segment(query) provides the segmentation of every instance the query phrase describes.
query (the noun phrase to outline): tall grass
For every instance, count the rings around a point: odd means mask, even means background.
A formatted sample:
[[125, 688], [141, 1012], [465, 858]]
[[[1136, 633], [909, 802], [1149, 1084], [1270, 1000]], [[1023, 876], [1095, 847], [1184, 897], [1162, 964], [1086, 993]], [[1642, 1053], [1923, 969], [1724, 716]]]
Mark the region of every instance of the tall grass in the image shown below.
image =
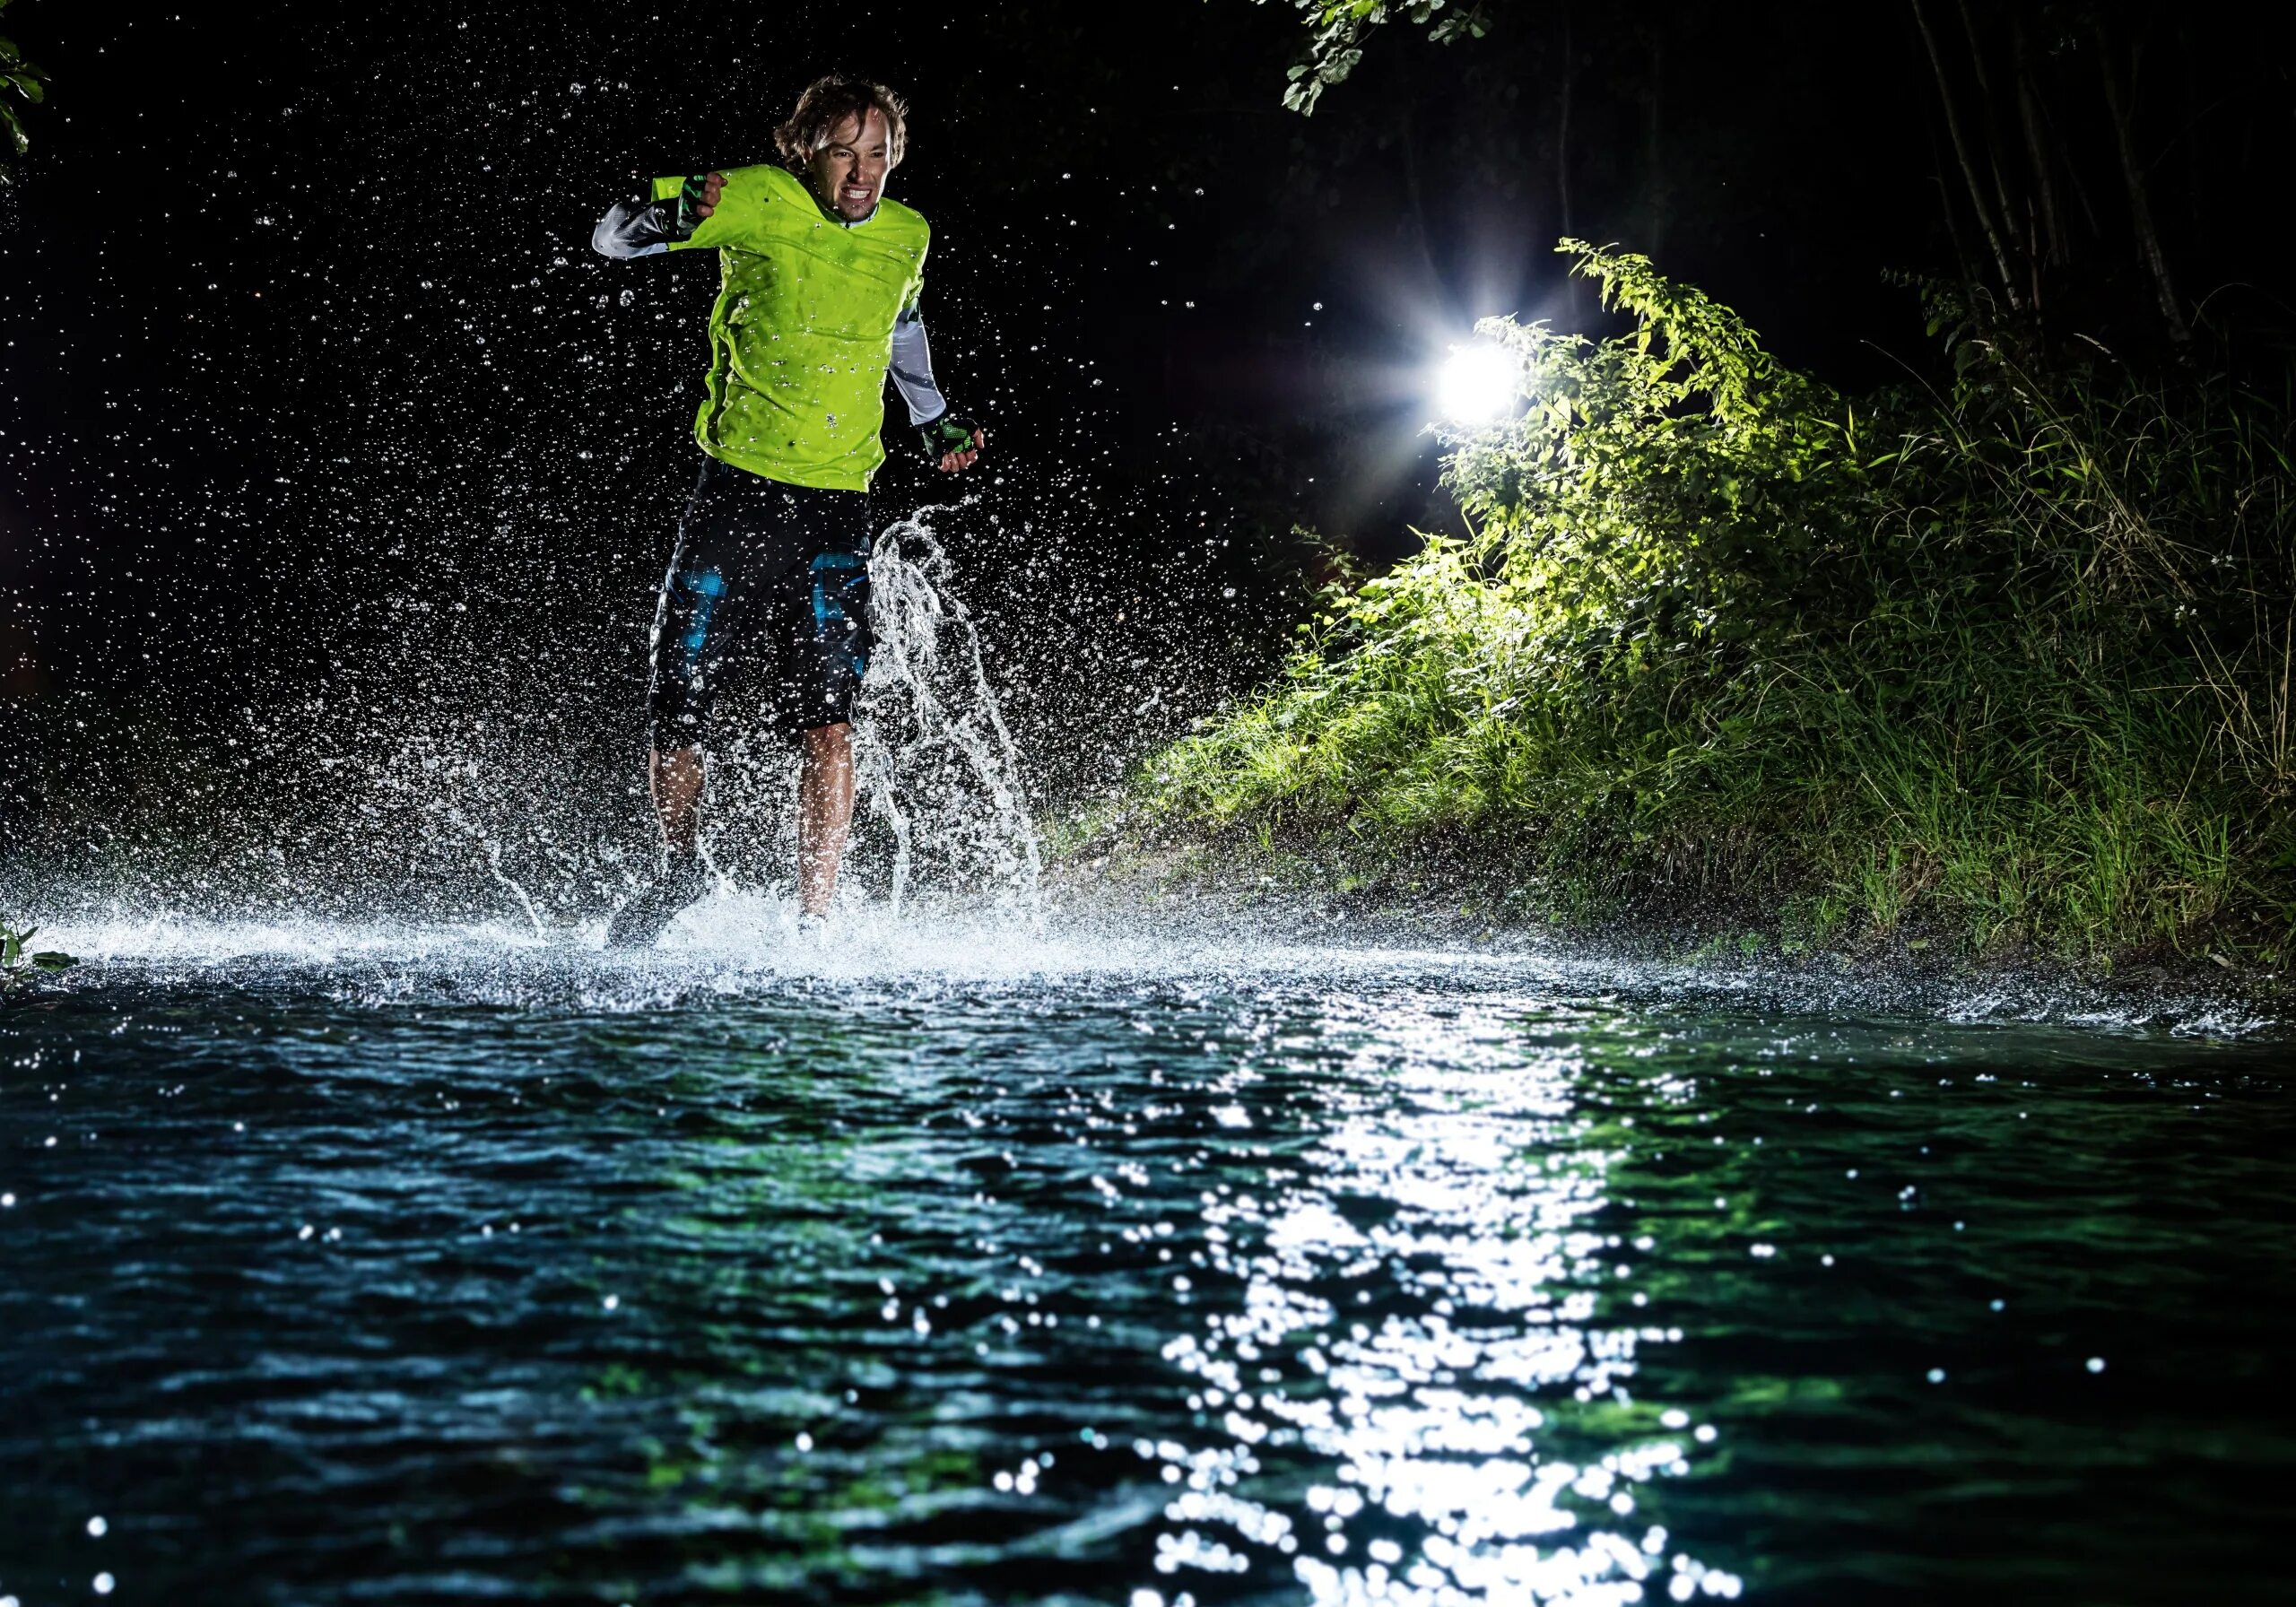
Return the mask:
[[2214, 381], [2143, 382], [2109, 361], [2044, 378], [1942, 308], [1960, 378], [1949, 395], [1912, 389], [1853, 403], [1775, 362], [1735, 316], [1635, 256], [1564, 243], [1632, 329], [1605, 342], [1500, 319], [1483, 327], [1520, 360], [1525, 407], [1510, 423], [1454, 441], [1445, 473], [1478, 536], [1444, 541], [1366, 586], [1330, 593], [1274, 686], [1152, 760], [1142, 787], [1150, 812], [1187, 830], [1238, 830], [1362, 865], [1433, 848], [1510, 871], [1527, 901], [1563, 913], [1617, 912], [1658, 900], [1729, 908], [1806, 935], [1944, 929], [1979, 950], [2028, 944], [2088, 958], [2161, 948], [2277, 960], [2296, 934], [2291, 688], [2296, 470], [2285, 403]]

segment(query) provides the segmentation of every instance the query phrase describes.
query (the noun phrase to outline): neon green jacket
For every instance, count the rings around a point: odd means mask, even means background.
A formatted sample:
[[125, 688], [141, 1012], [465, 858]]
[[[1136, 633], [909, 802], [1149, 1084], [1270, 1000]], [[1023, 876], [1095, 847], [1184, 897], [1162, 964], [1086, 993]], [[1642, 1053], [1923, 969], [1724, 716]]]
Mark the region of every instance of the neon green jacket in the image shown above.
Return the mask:
[[[883, 393], [896, 319], [918, 304], [930, 230], [921, 214], [887, 197], [865, 222], [847, 225], [823, 211], [802, 179], [779, 165], [729, 169], [717, 207], [687, 240], [667, 242], [671, 250], [715, 248], [720, 252], [722, 287], [709, 322], [712, 361], [695, 431], [701, 449], [722, 461], [778, 481], [818, 489], [865, 491], [883, 460]], [[682, 176], [652, 180], [655, 200], [676, 196]]]

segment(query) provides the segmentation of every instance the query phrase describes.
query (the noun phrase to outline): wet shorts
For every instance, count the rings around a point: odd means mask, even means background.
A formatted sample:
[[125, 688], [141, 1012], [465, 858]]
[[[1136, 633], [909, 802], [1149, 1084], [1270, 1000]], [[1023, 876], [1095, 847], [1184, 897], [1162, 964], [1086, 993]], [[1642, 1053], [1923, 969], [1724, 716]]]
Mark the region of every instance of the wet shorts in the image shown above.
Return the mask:
[[793, 740], [805, 730], [848, 722], [870, 650], [868, 556], [874, 534], [866, 493], [788, 485], [707, 458], [680, 523], [675, 550], [660, 593], [653, 639], [648, 708], [653, 745], [660, 751], [703, 743], [721, 681], [752, 664], [762, 668], [767, 693], [767, 723]]

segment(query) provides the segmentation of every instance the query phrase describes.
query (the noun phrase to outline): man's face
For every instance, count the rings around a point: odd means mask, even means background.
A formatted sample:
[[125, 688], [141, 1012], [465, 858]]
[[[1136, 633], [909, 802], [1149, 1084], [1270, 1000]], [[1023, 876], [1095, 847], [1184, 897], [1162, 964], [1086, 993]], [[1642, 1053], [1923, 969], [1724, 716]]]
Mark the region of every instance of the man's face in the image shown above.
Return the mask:
[[889, 127], [883, 113], [873, 106], [863, 117], [849, 117], [833, 131], [828, 143], [810, 157], [809, 170], [813, 187], [825, 206], [849, 222], [866, 218], [878, 204], [891, 166]]

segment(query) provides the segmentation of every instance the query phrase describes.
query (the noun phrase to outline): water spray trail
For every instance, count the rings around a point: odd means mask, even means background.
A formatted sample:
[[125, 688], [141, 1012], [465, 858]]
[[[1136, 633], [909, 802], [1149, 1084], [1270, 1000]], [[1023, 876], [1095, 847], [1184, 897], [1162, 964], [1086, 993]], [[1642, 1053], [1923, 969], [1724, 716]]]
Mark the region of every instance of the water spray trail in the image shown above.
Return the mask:
[[547, 941], [552, 934], [541, 913], [525, 888], [502, 868], [500, 841], [472, 822], [454, 803], [441, 799], [430, 805], [434, 815], [454, 828], [482, 851], [491, 876], [512, 895], [524, 910], [538, 937]]
[[435, 738], [419, 737], [404, 742], [396, 757], [375, 765], [370, 775], [376, 794], [396, 798], [413, 810], [431, 833], [450, 842], [457, 840], [476, 850], [491, 878], [507, 891], [524, 912], [536, 936], [547, 942], [552, 935], [550, 925], [527, 889], [505, 868], [501, 836], [474, 819], [465, 807], [471, 780], [482, 773], [480, 760], [467, 754], [440, 751]]
[[[1019, 755], [984, 665], [978, 630], [950, 585], [953, 566], [926, 518], [944, 509], [928, 508], [888, 526], [878, 537], [871, 565], [876, 643], [865, 681], [864, 708], [856, 720], [856, 780], [895, 841], [890, 898], [898, 915], [915, 870], [918, 808], [927, 801], [935, 812], [931, 839], [958, 873], [995, 886], [999, 907], [1034, 912], [1041, 866], [1040, 849], [1027, 805]], [[972, 788], [952, 784], [928, 800], [919, 787], [937, 761], [955, 758], [970, 775]]]

